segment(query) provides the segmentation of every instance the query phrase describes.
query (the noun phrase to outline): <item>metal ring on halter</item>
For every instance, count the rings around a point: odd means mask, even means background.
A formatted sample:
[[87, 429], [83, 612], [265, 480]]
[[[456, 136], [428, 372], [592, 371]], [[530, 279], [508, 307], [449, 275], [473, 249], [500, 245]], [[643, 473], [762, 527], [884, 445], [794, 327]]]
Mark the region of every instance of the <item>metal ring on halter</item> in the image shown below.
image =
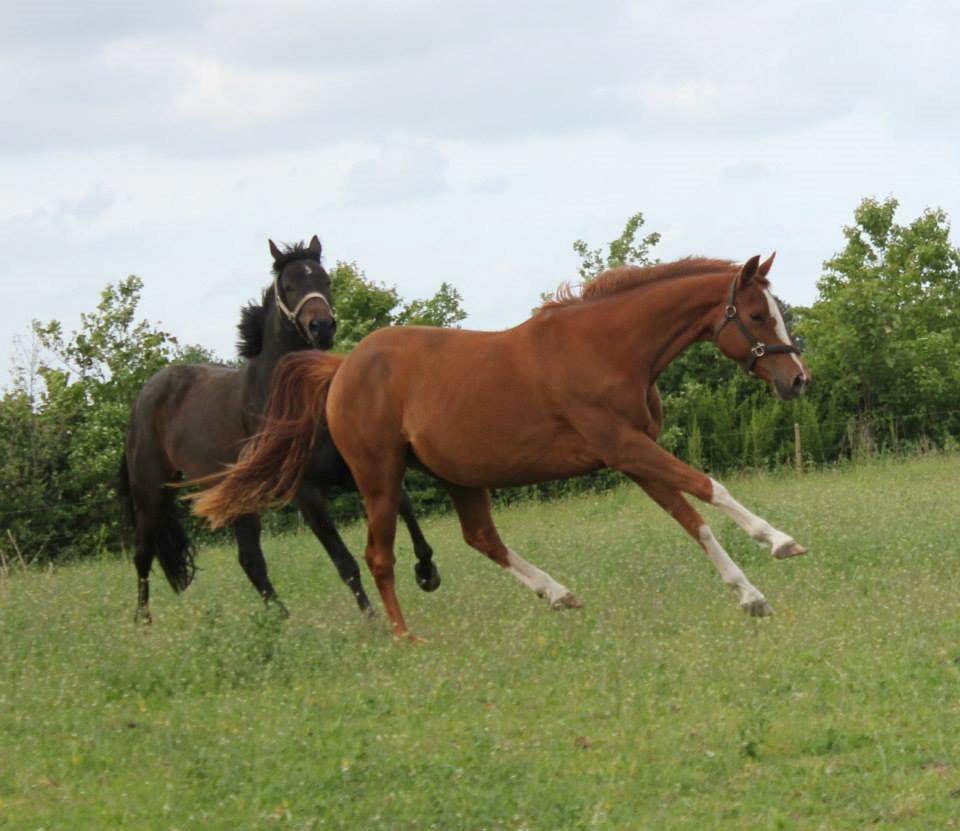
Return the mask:
[[758, 359], [766, 354], [766, 345], [758, 341], [751, 349], [751, 353], [754, 357]]

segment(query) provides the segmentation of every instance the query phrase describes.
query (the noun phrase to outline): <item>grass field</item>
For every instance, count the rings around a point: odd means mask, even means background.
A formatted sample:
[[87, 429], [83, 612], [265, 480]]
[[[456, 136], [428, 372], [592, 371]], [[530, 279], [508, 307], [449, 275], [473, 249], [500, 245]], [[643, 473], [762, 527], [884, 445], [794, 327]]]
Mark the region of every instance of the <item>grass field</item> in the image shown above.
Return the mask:
[[[365, 621], [312, 538], [300, 535], [266, 541], [273, 579], [293, 615], [285, 621], [262, 609], [229, 548], [205, 548], [196, 583], [180, 598], [155, 577], [152, 629], [134, 629], [135, 574], [131, 563], [104, 559], [37, 574], [11, 569], [0, 587], [0, 828], [97, 829], [345, 828], [350, 829], [940, 829], [960, 826], [960, 457], [878, 463], [839, 471], [732, 478], [726, 483], [740, 500], [811, 548], [808, 556], [778, 563], [712, 510], [707, 512], [716, 534], [775, 608], [772, 620], [748, 619], [694, 543], [636, 488], [502, 510], [497, 521], [509, 544], [572, 588], [586, 606], [580, 611], [552, 612], [523, 586], [464, 546], [452, 516], [424, 522], [445, 582], [437, 594], [423, 594], [414, 586], [410, 545], [402, 538], [398, 566], [400, 598], [414, 631], [430, 641], [420, 648], [392, 642], [382, 615]], [[345, 535], [358, 556], [365, 530], [355, 525]]]

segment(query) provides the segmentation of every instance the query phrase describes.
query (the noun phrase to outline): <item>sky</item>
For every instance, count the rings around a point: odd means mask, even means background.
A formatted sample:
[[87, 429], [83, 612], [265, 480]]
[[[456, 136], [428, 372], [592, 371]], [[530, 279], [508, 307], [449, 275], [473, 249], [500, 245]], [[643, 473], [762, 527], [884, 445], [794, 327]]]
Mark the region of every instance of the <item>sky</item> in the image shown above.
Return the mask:
[[141, 314], [179, 338], [232, 358], [240, 307], [270, 282], [267, 238], [288, 242], [320, 236], [327, 265], [353, 260], [372, 280], [396, 286], [404, 299], [430, 296], [446, 280], [462, 293], [469, 328], [499, 329], [524, 321], [542, 293], [577, 276], [576, 238], [598, 247], [619, 235], [628, 217], [639, 211], [663, 239], [653, 253], [665, 260], [693, 254], [741, 260], [776, 250], [773, 290], [791, 305], [813, 303], [823, 261], [843, 247], [843, 230], [863, 196], [898, 198], [902, 223], [935, 206], [960, 218], [960, 4], [909, 0], [646, 2], [612, 0], [536, 3], [429, 0], [275, 0], [259, 3], [176, 0], [150, 4], [116, 0], [2, 0], [0, 18], [0, 385], [29, 348], [31, 320], [60, 320], [69, 333], [96, 304], [102, 287], [136, 273], [144, 282]]

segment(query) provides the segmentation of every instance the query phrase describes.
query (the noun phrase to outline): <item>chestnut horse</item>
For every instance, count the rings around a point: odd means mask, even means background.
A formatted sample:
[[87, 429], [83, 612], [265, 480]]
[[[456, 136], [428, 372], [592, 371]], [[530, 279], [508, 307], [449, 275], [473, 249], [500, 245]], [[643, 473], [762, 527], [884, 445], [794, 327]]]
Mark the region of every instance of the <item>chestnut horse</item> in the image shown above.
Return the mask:
[[655, 443], [663, 420], [656, 378], [679, 353], [695, 341], [712, 340], [723, 354], [766, 382], [779, 399], [801, 395], [812, 377], [790, 338], [767, 279], [774, 256], [762, 263], [754, 256], [741, 267], [728, 261], [694, 257], [648, 267], [622, 267], [605, 272], [575, 295], [568, 288], [520, 326], [498, 333], [415, 327], [383, 329], [369, 335], [346, 359], [312, 353], [290, 356], [277, 370], [262, 433], [245, 448], [238, 464], [220, 484], [199, 497], [195, 510], [220, 525], [274, 497], [292, 497], [317, 426], [323, 422], [351, 469], [366, 506], [368, 529], [366, 558], [397, 636], [410, 636], [394, 590], [394, 540], [401, 483], [405, 467], [412, 462], [441, 480], [453, 500], [466, 541], [560, 609], [581, 604], [567, 588], [505, 545], [492, 521], [488, 488], [521, 485], [582, 474], [606, 466], [624, 472], [670, 513], [703, 549], [748, 614], [761, 617], [772, 613], [766, 599], [733, 561], [684, 493], [717, 507], [780, 559], [805, 552], [803, 547], [737, 502], [718, 481], [682, 462]]

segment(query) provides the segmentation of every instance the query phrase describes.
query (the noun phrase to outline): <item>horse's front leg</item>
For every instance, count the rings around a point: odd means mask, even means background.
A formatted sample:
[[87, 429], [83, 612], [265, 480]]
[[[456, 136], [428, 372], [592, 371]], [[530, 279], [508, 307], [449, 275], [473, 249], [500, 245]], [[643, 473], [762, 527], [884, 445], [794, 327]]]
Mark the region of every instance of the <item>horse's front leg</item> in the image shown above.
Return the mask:
[[728, 585], [739, 593], [742, 609], [753, 615], [762, 616], [770, 613], [770, 608], [762, 594], [753, 586], [721, 546], [710, 528], [682, 496], [681, 492], [689, 493], [702, 501], [713, 505], [729, 515], [754, 538], [771, 545], [775, 556], [780, 558], [801, 553], [805, 550], [792, 539], [749, 511], [737, 502], [722, 485], [703, 473], [691, 467], [658, 446], [650, 435], [625, 427], [615, 435], [606, 446], [598, 449], [598, 455], [611, 467], [622, 471], [635, 480], [684, 527], [701, 546]]
[[724, 583], [738, 594], [740, 607], [749, 615], [760, 617], [772, 614], [772, 610], [763, 594], [751, 583], [744, 573], [726, 552], [702, 517], [687, 501], [679, 491], [659, 483], [649, 482], [630, 476], [687, 531], [702, 548], [719, 573]]
[[694, 496], [700, 500], [716, 507], [728, 516], [754, 539], [770, 546], [775, 557], [779, 559], [805, 553], [806, 549], [787, 534], [775, 528], [762, 518], [752, 513], [736, 500], [722, 484], [678, 459], [655, 443], [649, 435], [625, 428], [601, 457], [610, 466], [646, 482], [659, 483]]
[[401, 489], [399, 503], [399, 514], [406, 524], [414, 549], [417, 560], [415, 567], [416, 582], [423, 591], [430, 592], [434, 591], [442, 584], [438, 569], [433, 561], [433, 550], [425, 538], [417, 520], [411, 500], [405, 489]]
[[721, 484], [711, 478], [712, 490], [711, 503], [727, 515], [750, 536], [759, 542], [770, 546], [774, 557], [782, 559], [806, 553], [806, 549], [787, 534], [775, 528], [767, 521], [751, 512], [730, 495], [729, 491]]

